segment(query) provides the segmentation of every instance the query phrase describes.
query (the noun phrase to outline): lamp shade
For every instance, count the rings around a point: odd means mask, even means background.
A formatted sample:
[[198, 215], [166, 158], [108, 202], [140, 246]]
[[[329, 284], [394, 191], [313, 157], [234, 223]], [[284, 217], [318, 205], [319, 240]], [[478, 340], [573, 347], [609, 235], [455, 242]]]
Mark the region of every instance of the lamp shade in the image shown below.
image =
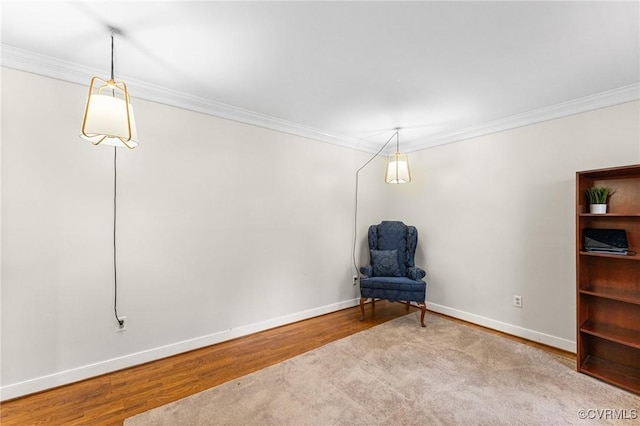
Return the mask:
[[[124, 83], [107, 82], [93, 77], [88, 97], [82, 127], [81, 138], [89, 141], [96, 145], [101, 144], [119, 147], [126, 147], [132, 149], [138, 146], [138, 137], [133, 110]], [[106, 84], [100, 87], [95, 87], [95, 80], [101, 81]]]
[[407, 154], [403, 154], [396, 152], [395, 154], [388, 157], [387, 168], [385, 176], [385, 182], [398, 184], [411, 182], [411, 178], [408, 158]]

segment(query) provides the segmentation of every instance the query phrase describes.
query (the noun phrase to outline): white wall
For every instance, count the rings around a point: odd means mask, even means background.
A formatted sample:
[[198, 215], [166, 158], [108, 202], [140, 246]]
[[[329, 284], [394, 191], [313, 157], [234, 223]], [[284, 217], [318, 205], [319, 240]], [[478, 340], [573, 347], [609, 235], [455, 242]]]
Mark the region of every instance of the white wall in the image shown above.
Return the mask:
[[[386, 189], [397, 217], [418, 227], [420, 235], [417, 263], [428, 269], [427, 302], [430, 309], [575, 352], [575, 223], [574, 208], [576, 171], [640, 163], [640, 102], [632, 102], [612, 107], [558, 119], [413, 153], [410, 158], [413, 174], [413, 184]], [[512, 307], [515, 294], [523, 296], [523, 308]]]
[[[118, 150], [118, 203], [119, 313], [127, 316], [128, 331], [116, 334], [112, 308], [112, 148], [91, 146], [77, 137], [87, 88], [2, 67], [2, 168], [1, 399], [6, 399], [355, 304], [359, 291], [351, 285], [351, 256], [355, 170], [369, 158], [369, 154], [144, 101], [134, 103], [141, 143], [136, 151]], [[416, 262], [427, 269], [429, 308], [570, 350], [575, 342], [574, 215], [574, 171], [640, 162], [640, 103], [634, 102], [422, 151], [411, 154], [414, 183], [407, 185], [384, 185], [384, 159], [377, 159], [361, 172], [358, 243], [360, 264], [366, 258], [366, 228], [384, 219], [398, 219], [417, 226], [421, 235]], [[523, 309], [511, 307], [513, 293], [524, 297]]]
[[[133, 100], [141, 143], [137, 150], [118, 149], [118, 254], [119, 314], [127, 317], [127, 332], [116, 334], [113, 308], [112, 235], [113, 147], [94, 147], [78, 137], [87, 88], [2, 67], [2, 325], [1, 374], [2, 398], [5, 399], [353, 305], [359, 293], [352, 283], [352, 248], [355, 171], [370, 154], [149, 102]], [[383, 219], [386, 206], [379, 195], [384, 163], [376, 162], [361, 173], [359, 236], [363, 236], [369, 223]]]

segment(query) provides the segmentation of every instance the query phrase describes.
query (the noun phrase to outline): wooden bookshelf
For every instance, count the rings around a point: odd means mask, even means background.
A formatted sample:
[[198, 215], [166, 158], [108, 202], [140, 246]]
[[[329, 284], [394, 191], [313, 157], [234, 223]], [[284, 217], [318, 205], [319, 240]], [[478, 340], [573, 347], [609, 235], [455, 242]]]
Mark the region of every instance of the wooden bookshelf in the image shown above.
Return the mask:
[[[640, 394], [640, 255], [636, 252], [640, 251], [640, 164], [614, 168], [576, 172], [576, 247], [577, 309], [577, 367], [579, 371], [633, 392]], [[584, 228], [625, 229], [629, 245], [629, 253], [625, 255], [595, 253], [583, 251], [582, 235]], [[604, 214], [591, 214], [584, 190], [594, 186], [607, 186], [615, 191], [609, 200], [608, 212]]]

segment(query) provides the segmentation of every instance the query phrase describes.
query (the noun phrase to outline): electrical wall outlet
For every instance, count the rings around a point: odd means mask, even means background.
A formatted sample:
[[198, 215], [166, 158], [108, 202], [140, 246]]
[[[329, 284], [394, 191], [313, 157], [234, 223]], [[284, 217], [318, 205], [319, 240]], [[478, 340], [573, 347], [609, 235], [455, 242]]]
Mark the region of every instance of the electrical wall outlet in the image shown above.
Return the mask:
[[516, 295], [514, 295], [513, 298], [513, 304], [515, 307], [522, 308], [522, 296]]
[[116, 326], [116, 332], [123, 332], [127, 330], [127, 325], [126, 316], [121, 316], [119, 317], [118, 317], [121, 322], [122, 320], [122, 325], [120, 325], [119, 322]]
[[358, 278], [359, 280], [358, 276], [354, 275], [353, 278], [353, 284], [354, 286], [358, 284]]

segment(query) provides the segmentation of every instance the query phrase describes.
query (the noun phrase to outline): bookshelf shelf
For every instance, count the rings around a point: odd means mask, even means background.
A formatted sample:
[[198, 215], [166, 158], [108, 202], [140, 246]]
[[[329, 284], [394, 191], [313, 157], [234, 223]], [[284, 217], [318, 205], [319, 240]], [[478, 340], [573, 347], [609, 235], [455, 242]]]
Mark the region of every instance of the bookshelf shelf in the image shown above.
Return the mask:
[[601, 257], [612, 258], [616, 259], [632, 261], [636, 261], [640, 260], [640, 256], [636, 254], [630, 254], [624, 255], [614, 254], [600, 253], [580, 251], [579, 254], [585, 256], [590, 256]]
[[604, 287], [588, 284], [578, 290], [580, 294], [620, 301], [628, 303], [640, 305], [640, 292], [631, 289]]
[[625, 389], [636, 393], [640, 386], [640, 370], [636, 368], [630, 367], [588, 355], [578, 370], [582, 372]]

